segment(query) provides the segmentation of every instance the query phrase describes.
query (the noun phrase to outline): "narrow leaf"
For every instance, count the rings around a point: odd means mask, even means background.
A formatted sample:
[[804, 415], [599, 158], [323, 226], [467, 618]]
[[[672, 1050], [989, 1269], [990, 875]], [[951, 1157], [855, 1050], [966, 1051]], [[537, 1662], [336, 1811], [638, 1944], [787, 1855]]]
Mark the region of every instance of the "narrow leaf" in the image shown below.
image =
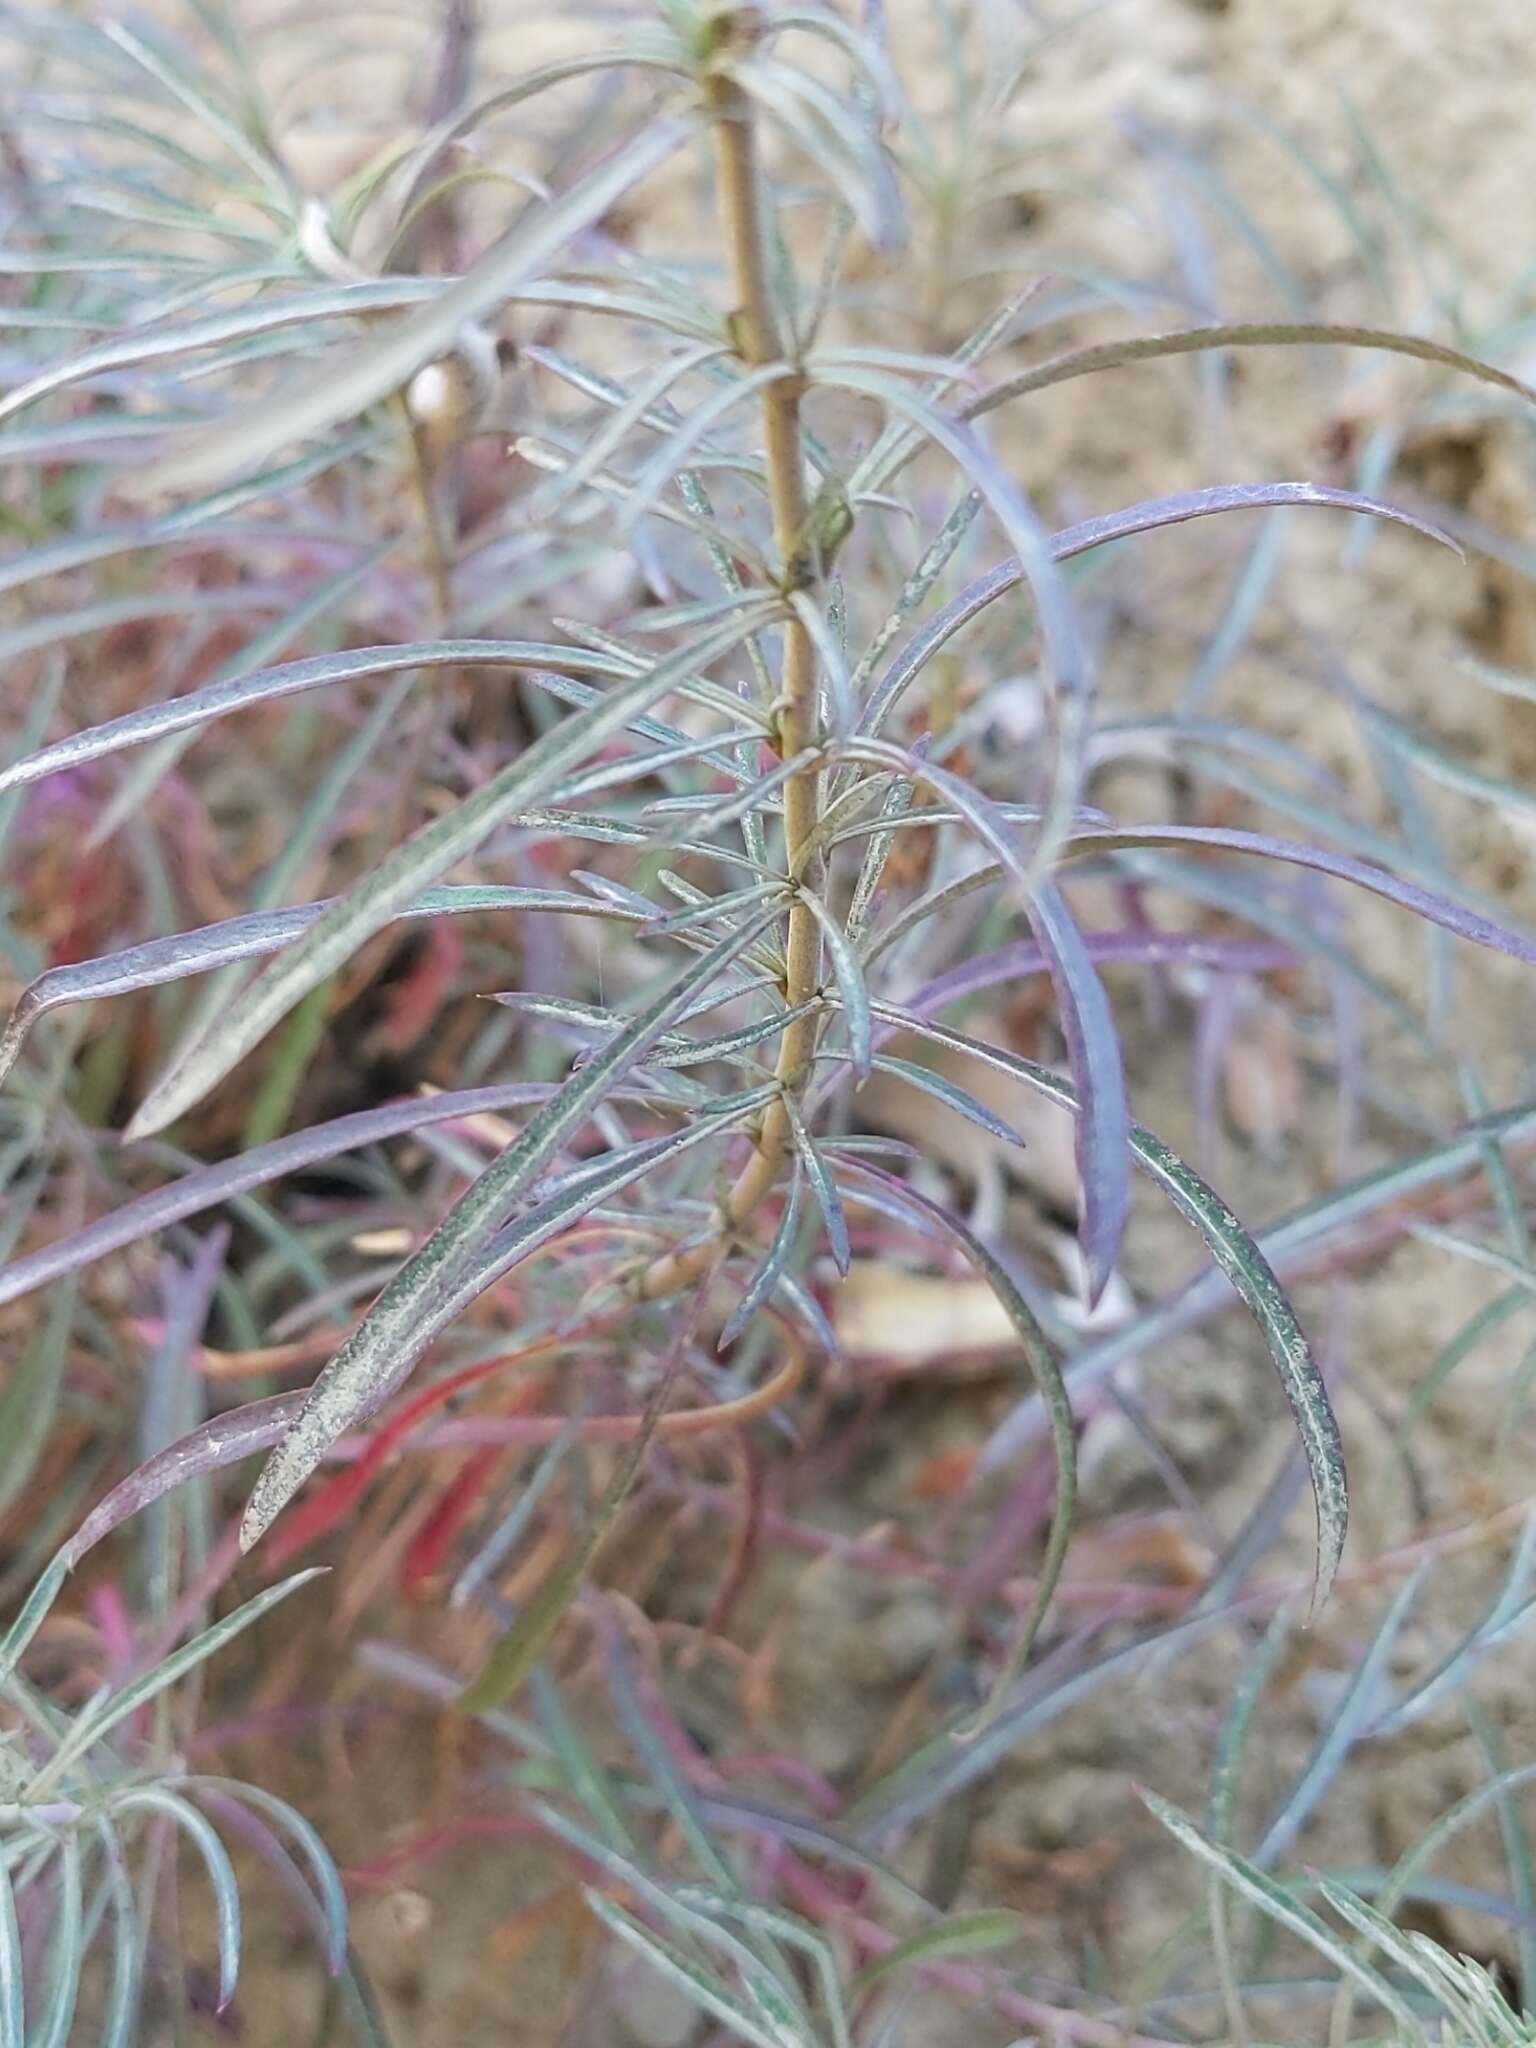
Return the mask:
[[1369, 1722], [1376, 1703], [1375, 1694], [1400, 1633], [1423, 1586], [1428, 1567], [1423, 1564], [1401, 1585], [1386, 1611], [1365, 1654], [1355, 1664], [1348, 1681], [1303, 1770], [1265, 1828], [1252, 1860], [1257, 1867], [1268, 1868], [1287, 1854], [1303, 1826], [1336, 1779], [1351, 1749]]
[[1080, 1108], [1076, 1125], [1076, 1155], [1082, 1194], [1082, 1237], [1090, 1307], [1101, 1298], [1120, 1252], [1129, 1213], [1129, 1115], [1118, 1034], [1103, 984], [1094, 968], [1081, 933], [1053, 882], [1037, 886], [1025, 908], [1036, 937], [1048, 961]]
[[[262, 299], [253, 304], [174, 325], [130, 332], [52, 363], [0, 399], [0, 421], [44, 396], [107, 372], [135, 368], [199, 349], [244, 340], [288, 327], [407, 308], [438, 295], [442, 288], [437, 280], [394, 278], [349, 284], [308, 292], [290, 299]], [[138, 421], [140, 431], [163, 424], [152, 419]]]
[[722, 1329], [718, 1341], [718, 1349], [727, 1350], [749, 1326], [762, 1305], [774, 1292], [793, 1252], [799, 1232], [803, 1183], [798, 1161], [791, 1176], [780, 1219], [767, 1253]]
[[143, 491], [181, 490], [240, 473], [284, 447], [333, 426], [402, 388], [418, 369], [451, 348], [461, 328], [501, 305], [577, 235], [603, 217], [627, 190], [677, 151], [691, 131], [684, 121], [655, 120], [572, 189], [550, 204], [533, 203], [515, 225], [462, 277], [380, 336], [345, 353], [334, 352], [300, 392], [284, 391], [251, 407], [241, 418], [182, 453], [152, 466], [141, 480]]
[[273, 701], [332, 684], [417, 668], [500, 666], [551, 668], [562, 664], [584, 672], [607, 674], [623, 673], [619, 663], [577, 648], [544, 643], [467, 639], [432, 641], [340, 651], [236, 675], [125, 714], [32, 752], [0, 770], [0, 791], [28, 784], [119, 750], [175, 734], [252, 705]]
[[[1281, 481], [1265, 484], [1216, 486], [1172, 494], [1079, 522], [1049, 535], [1048, 547], [1059, 564], [1108, 544], [1200, 518], [1251, 510], [1292, 506], [1339, 510], [1402, 524], [1461, 554], [1460, 546], [1447, 531], [1420, 516], [1373, 497], [1303, 481]], [[1026, 577], [1022, 562], [1012, 559], [972, 581], [910, 640], [872, 689], [859, 714], [858, 731], [876, 733], [906, 688], [954, 634]]]
[[242, 1543], [249, 1549], [315, 1468], [335, 1438], [372, 1405], [374, 1389], [412, 1350], [416, 1329], [431, 1296], [454, 1285], [466, 1263], [504, 1219], [515, 1198], [582, 1125], [627, 1069], [640, 1061], [702, 987], [713, 981], [773, 920], [769, 911], [729, 934], [672, 980], [652, 1003], [602, 1048], [526, 1125], [516, 1141], [466, 1190], [445, 1220], [393, 1278], [360, 1325], [316, 1380], [299, 1422], [260, 1476], [242, 1527]]
[[68, 1283], [59, 1290], [47, 1316], [37, 1327], [9, 1372], [0, 1396], [0, 1516], [7, 1514], [25, 1490], [47, 1445], [57, 1413], [76, 1308], [75, 1284]]
[[131, 1682], [108, 1694], [81, 1713], [33, 1782], [33, 1797], [64, 1774], [121, 1723], [178, 1682], [302, 1586], [325, 1574], [318, 1568], [301, 1571], [274, 1587], [269, 1587]]
[[[1341, 1557], [1348, 1515], [1347, 1483], [1338, 1428], [1325, 1385], [1292, 1306], [1258, 1243], [1244, 1230], [1222, 1200], [1179, 1155], [1143, 1127], [1133, 1124], [1129, 1132], [1129, 1153], [1201, 1235], [1220, 1270], [1246, 1304], [1265, 1337], [1306, 1453], [1318, 1516], [1318, 1551], [1312, 1602], [1314, 1613], [1328, 1594]], [[1079, 1098], [1071, 1084], [1048, 1068], [897, 1006], [875, 1003], [876, 1019], [896, 1024], [949, 1049], [969, 1054], [1022, 1081], [1077, 1114]], [[988, 1460], [1010, 1452], [1005, 1437], [989, 1447]]]
[[162, 1128], [201, 1100], [307, 992], [341, 968], [370, 937], [398, 915], [402, 907], [521, 808], [547, 795], [571, 767], [688, 675], [738, 643], [751, 628], [737, 618], [613, 688], [600, 702], [561, 721], [471, 796], [421, 828], [321, 916], [288, 955], [256, 977], [236, 1014], [210, 1028], [153, 1087], [127, 1128], [130, 1140]]
[[204, 1864], [214, 1898], [218, 1935], [219, 1979], [217, 2011], [223, 2013], [232, 2001], [238, 1980], [241, 1952], [241, 1912], [238, 1883], [229, 1855], [210, 1821], [187, 1801], [160, 1787], [145, 1787], [122, 1794], [115, 1803], [117, 1812], [147, 1811], [173, 1821], [196, 1848]]
[[1207, 326], [1092, 345], [1059, 355], [988, 388], [959, 408], [965, 417], [978, 417], [1011, 400], [1065, 381], [1138, 361], [1225, 348], [1315, 346], [1319, 344], [1396, 353], [1446, 367], [1508, 391], [1527, 401], [1536, 402], [1536, 390], [1511, 374], [1442, 343], [1389, 330], [1318, 323], [1241, 323]]
[[[252, 912], [209, 926], [148, 941], [93, 960], [47, 970], [24, 990], [0, 1035], [0, 1081], [10, 1072], [37, 1020], [51, 1010], [76, 1003], [106, 999], [214, 971], [234, 963], [268, 956], [299, 940], [341, 899], [333, 898], [280, 910]], [[574, 892], [491, 885], [428, 889], [396, 915], [400, 921], [501, 911], [619, 917], [624, 913]]]
[[34, 2048], [67, 2048], [84, 1970], [84, 1932], [82, 1854], [78, 1838], [72, 1830], [64, 1835], [58, 1854], [59, 1865], [50, 1967], [53, 1988], [48, 2007], [34, 2038]]
[[980, 1909], [949, 1915], [936, 1924], [904, 1938], [861, 1971], [850, 1986], [850, 1997], [856, 2000], [886, 1978], [904, 1968], [938, 1960], [969, 1957], [1012, 1946], [1021, 1941], [1024, 1923], [1019, 1915], [1009, 1909]]
[[0, 2048], [25, 2048], [24, 1987], [24, 1962], [12, 1884], [8, 1865], [0, 1858]]
[[144, 1461], [105, 1496], [89, 1514], [61, 1553], [71, 1571], [93, 1547], [123, 1522], [178, 1486], [266, 1449], [278, 1442], [302, 1410], [305, 1394], [302, 1390], [254, 1401], [213, 1417]]
[[847, 1225], [838, 1189], [792, 1095], [785, 1093], [782, 1098], [790, 1126], [794, 1147], [822, 1214], [830, 1252], [839, 1273], [846, 1276], [851, 1265], [851, 1252]]
[[1411, 2010], [1383, 1977], [1365, 1965], [1325, 1922], [1278, 1883], [1231, 1850], [1210, 1841], [1182, 1812], [1146, 1789], [1138, 1788], [1143, 1802], [1175, 1839], [1249, 1902], [1312, 1947], [1332, 1965], [1361, 1985], [1416, 2039], [1423, 2038]]
[[131, 1200], [105, 1217], [0, 1269], [0, 1306], [178, 1222], [288, 1174], [428, 1125], [545, 1101], [552, 1091], [548, 1084], [512, 1083], [409, 1100], [347, 1115], [287, 1136], [214, 1165], [195, 1169], [176, 1181]]
[[811, 911], [822, 931], [839, 991], [848, 1032], [854, 1073], [860, 1083], [868, 1079], [872, 1061], [872, 1027], [868, 993], [861, 964], [841, 925], [818, 896], [802, 887], [799, 898]]
[[847, 1168], [887, 1203], [953, 1243], [991, 1288], [1011, 1322], [1050, 1420], [1056, 1467], [1056, 1494], [1051, 1529], [1039, 1574], [1036, 1593], [1024, 1625], [997, 1680], [979, 1723], [968, 1731], [973, 1738], [980, 1728], [995, 1724], [1011, 1690], [1025, 1668], [1059, 1582], [1075, 1517], [1077, 1496], [1077, 1462], [1075, 1430], [1067, 1387], [1046, 1336], [1023, 1294], [997, 1254], [960, 1219], [913, 1188], [858, 1157], [844, 1157]]

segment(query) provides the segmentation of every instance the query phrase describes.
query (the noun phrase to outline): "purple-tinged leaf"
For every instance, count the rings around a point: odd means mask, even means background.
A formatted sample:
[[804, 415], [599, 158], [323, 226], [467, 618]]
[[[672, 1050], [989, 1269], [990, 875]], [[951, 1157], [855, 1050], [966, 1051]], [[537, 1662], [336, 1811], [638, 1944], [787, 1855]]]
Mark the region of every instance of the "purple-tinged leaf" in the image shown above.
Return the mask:
[[62, 1555], [71, 1571], [88, 1552], [126, 1520], [179, 1486], [273, 1446], [297, 1417], [307, 1396], [301, 1390], [254, 1401], [214, 1417], [143, 1462], [98, 1503], [63, 1549]]
[[[1303, 481], [1283, 481], [1264, 484], [1217, 486], [1173, 494], [1079, 522], [1049, 536], [1051, 557], [1060, 564], [1109, 543], [1208, 516], [1285, 506], [1309, 506], [1371, 516], [1406, 526], [1462, 554], [1460, 546], [1443, 528], [1407, 510], [1362, 494]], [[900, 696], [950, 637], [1023, 579], [1026, 572], [1021, 560], [1006, 561], [969, 583], [909, 641], [872, 689], [859, 714], [858, 731], [876, 733]]]
[[[0, 1037], [0, 1082], [10, 1072], [35, 1022], [48, 1011], [74, 1003], [104, 999], [206, 973], [245, 960], [268, 956], [301, 937], [338, 899], [332, 898], [274, 911], [254, 912], [190, 931], [158, 938], [86, 962], [50, 969], [24, 989]], [[403, 920], [506, 910], [623, 918], [626, 913], [574, 892], [492, 885], [429, 889], [400, 913]]]
[[262, 1185], [365, 1146], [383, 1142], [431, 1124], [546, 1102], [553, 1091], [552, 1084], [512, 1083], [436, 1095], [357, 1112], [284, 1137], [233, 1158], [192, 1171], [176, 1181], [138, 1197], [108, 1215], [0, 1269], [0, 1306], [176, 1223]]
[[1129, 1113], [1117, 1030], [1105, 990], [1092, 964], [1080, 931], [1053, 882], [1036, 886], [1025, 910], [1050, 968], [1067, 1055], [1081, 1107], [1076, 1123], [1076, 1154], [1081, 1190], [1081, 1232], [1090, 1307], [1097, 1305], [1111, 1277], [1122, 1243], [1129, 1213]]
[[614, 676], [628, 674], [619, 662], [576, 648], [543, 643], [464, 639], [380, 646], [311, 657], [234, 676], [127, 713], [43, 747], [0, 770], [0, 791], [28, 784], [111, 753], [178, 733], [251, 705], [275, 701], [327, 685], [417, 668], [489, 666], [540, 667], [563, 665], [583, 672]]
[[978, 417], [1017, 397], [1081, 376], [1143, 360], [1229, 348], [1258, 347], [1335, 346], [1400, 354], [1445, 367], [1506, 390], [1529, 402], [1536, 402], [1536, 390], [1511, 374], [1444, 344], [1390, 330], [1320, 323], [1239, 323], [1207, 326], [1105, 342], [1067, 352], [1020, 372], [966, 401], [960, 409], [965, 417]]
[[1081, 933], [1052, 881], [1033, 880], [995, 806], [962, 778], [886, 741], [862, 738], [833, 744], [833, 754], [897, 766], [946, 796], [1024, 889], [1024, 908], [1050, 969], [1069, 1058], [1082, 1106], [1077, 1125], [1077, 1158], [1082, 1197], [1082, 1234], [1090, 1305], [1099, 1301], [1108, 1282], [1123, 1238], [1129, 1203], [1127, 1138], [1129, 1120], [1119, 1042], [1107, 996], [1089, 958]]
[[[1348, 1493], [1341, 1441], [1324, 1380], [1294, 1310], [1259, 1243], [1241, 1225], [1219, 1196], [1178, 1154], [1142, 1126], [1132, 1124], [1128, 1132], [1129, 1155], [1161, 1187], [1179, 1213], [1199, 1232], [1217, 1265], [1249, 1309], [1265, 1337], [1306, 1453], [1317, 1512], [1318, 1546], [1313, 1593], [1314, 1613], [1328, 1595], [1341, 1558], [1348, 1517]], [[963, 1032], [916, 1015], [909, 1009], [877, 1001], [873, 1006], [876, 1019], [976, 1059], [1022, 1081], [1065, 1108], [1080, 1114], [1078, 1095], [1072, 1085], [1050, 1069]], [[984, 1454], [992, 1465], [1016, 1449], [1018, 1432], [1005, 1424]]]
[[1536, 942], [1436, 892], [1421, 889], [1374, 865], [1303, 843], [1242, 830], [1213, 827], [1154, 826], [1142, 828], [1091, 829], [1074, 835], [1066, 851], [1066, 858], [1145, 847], [1184, 846], [1251, 854], [1314, 870], [1360, 886], [1471, 942], [1536, 965]]
[[[1293, 949], [1280, 943], [1228, 938], [1218, 935], [1145, 929], [1082, 935], [1089, 959], [1099, 966], [1142, 965], [1188, 967], [1235, 974], [1259, 974], [1295, 968], [1299, 957]], [[1017, 941], [973, 960], [963, 961], [922, 986], [907, 1001], [912, 1010], [928, 1013], [986, 990], [1048, 970], [1046, 958], [1037, 942]]]

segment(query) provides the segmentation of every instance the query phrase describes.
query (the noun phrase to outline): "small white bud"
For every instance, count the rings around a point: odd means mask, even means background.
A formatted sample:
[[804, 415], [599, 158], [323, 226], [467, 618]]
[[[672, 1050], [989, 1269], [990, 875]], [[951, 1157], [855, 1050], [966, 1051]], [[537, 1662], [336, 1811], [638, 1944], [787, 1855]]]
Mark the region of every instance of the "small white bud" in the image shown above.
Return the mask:
[[472, 323], [460, 331], [452, 351], [420, 369], [406, 387], [406, 404], [410, 417], [434, 454], [442, 453], [461, 442], [484, 415], [499, 388], [501, 369], [494, 339], [480, 326]]

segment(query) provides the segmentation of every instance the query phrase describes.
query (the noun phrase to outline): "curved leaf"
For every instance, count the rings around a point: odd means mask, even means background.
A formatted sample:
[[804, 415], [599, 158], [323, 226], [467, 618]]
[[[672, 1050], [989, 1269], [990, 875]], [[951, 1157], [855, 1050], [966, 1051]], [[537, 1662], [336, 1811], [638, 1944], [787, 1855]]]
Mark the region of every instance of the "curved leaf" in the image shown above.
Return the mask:
[[212, 1824], [192, 1804], [159, 1786], [152, 1786], [130, 1791], [115, 1800], [117, 1812], [148, 1811], [173, 1821], [197, 1849], [206, 1870], [214, 1899], [218, 1934], [219, 1984], [217, 2011], [223, 2014], [233, 1998], [238, 1980], [241, 1952], [241, 1912], [238, 1882], [230, 1857]]
[[[1461, 547], [1450, 534], [1427, 519], [1370, 496], [1303, 481], [1281, 481], [1272, 483], [1207, 487], [1149, 500], [1053, 532], [1048, 543], [1054, 561], [1064, 562], [1113, 542], [1202, 518], [1243, 511], [1291, 506], [1338, 510], [1402, 524], [1462, 555]], [[876, 733], [905, 689], [950, 638], [996, 599], [1018, 584], [1026, 573], [1020, 561], [1008, 561], [972, 581], [916, 634], [891, 664], [867, 698], [858, 718], [858, 731]]]
[[1054, 883], [1043, 883], [1036, 888], [1025, 909], [1050, 971], [1057, 998], [1057, 1009], [1080, 1105], [1074, 1132], [1082, 1208], [1081, 1231], [1090, 1307], [1101, 1300], [1122, 1246], [1129, 1210], [1129, 1114], [1118, 1032], [1103, 984], [1094, 967], [1083, 936]]
[[454, 1288], [467, 1263], [503, 1221], [514, 1199], [588, 1118], [627, 1069], [639, 1063], [695, 996], [765, 930], [776, 914], [771, 910], [741, 925], [670, 981], [658, 997], [606, 1043], [526, 1124], [518, 1137], [465, 1192], [436, 1231], [399, 1270], [364, 1319], [317, 1378], [298, 1423], [260, 1476], [241, 1526], [241, 1544], [248, 1550], [316, 1467], [335, 1438], [373, 1405], [375, 1388], [388, 1377], [394, 1385], [400, 1361], [419, 1356], [421, 1325], [433, 1297]]
[[[1201, 1235], [1215, 1261], [1249, 1309], [1265, 1337], [1305, 1449], [1317, 1512], [1318, 1544], [1312, 1601], [1314, 1613], [1329, 1593], [1342, 1553], [1348, 1514], [1347, 1480], [1338, 1428], [1323, 1380], [1291, 1304], [1261, 1249], [1219, 1197], [1180, 1156], [1144, 1128], [1132, 1124], [1128, 1139], [1130, 1156], [1158, 1183], [1177, 1209]], [[1046, 1067], [898, 1006], [875, 1002], [876, 1017], [1014, 1076], [1075, 1114], [1080, 1113], [1076, 1088]]]
[[864, 1159], [843, 1154], [840, 1162], [882, 1198], [878, 1205], [910, 1216], [949, 1239], [987, 1282], [1012, 1323], [1050, 1421], [1056, 1464], [1056, 1494], [1051, 1529], [1033, 1600], [1026, 1621], [993, 1688], [991, 1698], [983, 1712], [983, 1723], [992, 1722], [1026, 1665], [1060, 1579], [1075, 1517], [1077, 1497], [1077, 1456], [1074, 1424], [1067, 1387], [1047, 1338], [1023, 1294], [1000, 1259], [973, 1230], [950, 1211]]
[[273, 1446], [300, 1413], [306, 1396], [302, 1390], [250, 1402], [214, 1417], [145, 1460], [107, 1494], [88, 1515], [60, 1554], [70, 1569], [123, 1522], [183, 1484]]
[[308, 992], [335, 973], [376, 932], [392, 921], [410, 900], [478, 846], [497, 826], [551, 792], [568, 771], [698, 668], [737, 645], [752, 629], [739, 618], [728, 621], [615, 687], [595, 704], [560, 721], [469, 797], [424, 826], [385, 857], [372, 872], [322, 914], [290, 952], [256, 977], [235, 1014], [213, 1021], [156, 1082], [127, 1127], [130, 1140], [160, 1130], [202, 1099]]
[[692, 130], [686, 121], [655, 120], [555, 202], [532, 204], [514, 226], [463, 276], [385, 332], [341, 355], [336, 351], [310, 370], [308, 386], [301, 392], [280, 391], [182, 453], [151, 465], [140, 481], [142, 491], [180, 490], [243, 472], [284, 447], [333, 426], [402, 388], [420, 368], [450, 348], [463, 327], [503, 303], [573, 238], [602, 217], [627, 190], [677, 151]]
[[0, 1269], [0, 1306], [132, 1243], [287, 1174], [434, 1123], [546, 1101], [551, 1091], [550, 1084], [512, 1083], [415, 1099], [357, 1112], [281, 1138], [211, 1166], [196, 1169], [176, 1181], [134, 1199], [108, 1215]]
[[181, 732], [231, 712], [331, 684], [416, 668], [486, 666], [568, 667], [587, 673], [616, 676], [625, 672], [620, 661], [579, 648], [540, 643], [481, 640], [447, 640], [357, 649], [309, 658], [235, 676], [125, 714], [34, 751], [0, 770], [0, 793], [124, 749]]
[[[438, 295], [444, 287], [435, 279], [395, 278], [342, 285], [288, 299], [268, 300], [184, 323], [128, 333], [51, 364], [0, 398], [0, 421], [42, 397], [104, 372], [134, 367], [219, 344], [242, 340], [293, 325], [400, 309]], [[158, 421], [138, 421], [140, 431]]]
[[1140, 361], [1227, 348], [1329, 345], [1399, 354], [1448, 368], [1506, 390], [1528, 402], [1536, 402], [1536, 389], [1509, 373], [1445, 344], [1389, 330], [1320, 323], [1238, 323], [1208, 326], [1100, 343], [1065, 353], [1020, 372], [972, 398], [960, 408], [965, 417], [979, 417], [1010, 400], [1070, 379]]
[[[150, 941], [81, 963], [47, 970], [22, 992], [0, 1037], [0, 1082], [10, 1072], [36, 1020], [51, 1010], [79, 1002], [99, 1000], [165, 984], [277, 952], [301, 937], [340, 899], [333, 898], [276, 911], [255, 912]], [[491, 885], [430, 889], [397, 914], [401, 921], [497, 911], [550, 912], [631, 920], [624, 911], [575, 892]]]

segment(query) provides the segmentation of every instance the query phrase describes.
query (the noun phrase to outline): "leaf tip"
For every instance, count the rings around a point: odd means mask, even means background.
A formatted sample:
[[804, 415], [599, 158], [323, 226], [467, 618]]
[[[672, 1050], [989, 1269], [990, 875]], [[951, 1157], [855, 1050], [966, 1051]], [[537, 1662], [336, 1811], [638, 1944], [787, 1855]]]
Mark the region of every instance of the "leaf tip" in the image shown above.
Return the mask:
[[265, 1535], [292, 1494], [293, 1487], [284, 1487], [281, 1491], [271, 1482], [276, 1461], [272, 1461], [264, 1469], [257, 1482], [240, 1523], [238, 1541], [241, 1554], [247, 1555]]
[[121, 1143], [132, 1144], [153, 1136], [163, 1129], [171, 1119], [161, 1113], [158, 1100], [160, 1091], [156, 1089], [149, 1094], [130, 1117], [121, 1134]]

